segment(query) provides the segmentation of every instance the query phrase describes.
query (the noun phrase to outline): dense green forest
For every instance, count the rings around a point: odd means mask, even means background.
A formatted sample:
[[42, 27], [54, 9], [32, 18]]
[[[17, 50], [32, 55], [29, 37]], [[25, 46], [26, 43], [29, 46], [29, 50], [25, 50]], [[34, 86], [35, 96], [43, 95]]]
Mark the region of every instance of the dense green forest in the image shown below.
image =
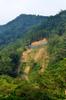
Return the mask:
[[[44, 16], [26, 15], [21, 15], [19, 16], [14, 20], [6, 24], [7, 25], [0, 26], [0, 100], [65, 100], [66, 98], [66, 11], [61, 11], [60, 13], [55, 15], [56, 16]], [[32, 68], [32, 69], [28, 76], [29, 78], [29, 80], [22, 79], [24, 74], [23, 69], [26, 65], [26, 63], [23, 63], [23, 61], [21, 61], [21, 57], [22, 53], [28, 49], [32, 42], [41, 40], [44, 38], [45, 38], [49, 41], [48, 42], [46, 45], [42, 46], [42, 48], [46, 48], [47, 46], [47, 50], [49, 58], [49, 62], [47, 63], [47, 67], [45, 68], [44, 73], [40, 74], [38, 72], [39, 68], [41, 67], [40, 64], [31, 59], [30, 60], [27, 64], [31, 66]], [[34, 51], [32, 52], [38, 51], [39, 48], [35, 49], [31, 49]], [[44, 60], [40, 59], [40, 63]]]

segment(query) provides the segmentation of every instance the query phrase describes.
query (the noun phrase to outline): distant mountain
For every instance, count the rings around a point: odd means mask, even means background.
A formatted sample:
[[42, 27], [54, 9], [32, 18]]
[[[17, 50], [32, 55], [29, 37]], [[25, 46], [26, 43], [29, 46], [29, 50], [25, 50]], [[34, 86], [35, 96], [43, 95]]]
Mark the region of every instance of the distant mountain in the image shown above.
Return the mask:
[[2, 45], [15, 42], [16, 40], [22, 38], [20, 39], [24, 39], [24, 38], [30, 41], [30, 43], [36, 40], [39, 40], [45, 37], [48, 37], [55, 34], [61, 35], [65, 33], [66, 31], [66, 11], [61, 11], [60, 13], [55, 15], [56, 16], [48, 16], [50, 17], [46, 16], [42, 16], [30, 15], [26, 15], [24, 14], [19, 16], [15, 19], [5, 25], [0, 26], [0, 45]]
[[29, 30], [32, 26], [37, 25], [46, 20], [48, 18], [43, 16], [27, 15], [24, 14], [17, 17], [17, 18], [10, 22], [5, 25], [0, 26], [0, 45], [3, 44], [7, 44], [14, 41], [19, 38], [23, 36], [25, 33], [25, 32]]

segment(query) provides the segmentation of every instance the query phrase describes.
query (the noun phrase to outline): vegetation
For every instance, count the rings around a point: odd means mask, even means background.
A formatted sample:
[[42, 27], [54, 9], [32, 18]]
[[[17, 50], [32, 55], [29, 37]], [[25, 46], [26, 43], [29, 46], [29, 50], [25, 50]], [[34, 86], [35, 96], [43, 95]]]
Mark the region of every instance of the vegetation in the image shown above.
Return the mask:
[[[66, 11], [63, 11], [58, 14], [54, 16], [47, 17], [30, 15], [22, 15], [17, 18], [11, 22], [6, 25], [2, 26], [0, 26], [0, 45], [1, 43], [0, 50], [0, 100], [65, 100], [66, 98]], [[45, 53], [47, 52], [49, 58], [49, 62], [47, 62], [47, 66], [42, 74], [39, 73], [39, 69], [40, 69], [42, 63], [46, 63], [42, 61], [46, 61], [44, 59], [45, 54], [43, 54], [43, 58], [40, 59], [36, 62], [34, 59], [37, 51], [38, 55], [39, 54], [38, 52], [42, 47], [44, 51], [45, 49]], [[34, 49], [35, 48], [30, 48], [31, 43], [35, 41], [43, 39], [43, 38], [47, 38], [48, 42], [47, 44], [38, 48]], [[31, 53], [29, 55], [28, 53], [29, 60], [28, 58], [28, 62], [23, 62], [21, 58], [23, 53], [27, 51], [28, 49], [32, 49]], [[28, 76], [29, 80], [24, 79], [24, 74], [27, 76], [26, 72], [25, 74], [24, 72], [24, 68], [29, 64], [32, 69], [29, 74]], [[29, 57], [32, 56], [32, 59]], [[47, 49], [44, 48], [48, 47], [47, 48]]]

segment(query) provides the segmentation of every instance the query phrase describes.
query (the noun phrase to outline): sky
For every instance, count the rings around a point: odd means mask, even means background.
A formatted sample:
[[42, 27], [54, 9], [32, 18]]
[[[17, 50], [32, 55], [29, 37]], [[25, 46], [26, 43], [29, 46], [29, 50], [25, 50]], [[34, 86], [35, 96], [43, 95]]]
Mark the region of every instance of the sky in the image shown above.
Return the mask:
[[66, 10], [66, 0], [0, 0], [0, 25], [6, 24], [8, 22], [15, 18], [21, 14], [28, 14], [43, 15], [45, 16], [54, 15], [62, 10]]

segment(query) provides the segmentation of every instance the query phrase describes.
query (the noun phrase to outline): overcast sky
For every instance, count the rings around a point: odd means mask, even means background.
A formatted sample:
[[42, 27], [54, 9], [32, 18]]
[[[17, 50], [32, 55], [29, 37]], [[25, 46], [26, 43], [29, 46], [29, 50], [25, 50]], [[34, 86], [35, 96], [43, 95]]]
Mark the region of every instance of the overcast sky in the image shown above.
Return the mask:
[[29, 14], [44, 15], [45, 16], [50, 15], [54, 15], [60, 11], [61, 10], [66, 10], [66, 0], [0, 0], [0, 24], [4, 24], [13, 19], [19, 15], [22, 14]]

